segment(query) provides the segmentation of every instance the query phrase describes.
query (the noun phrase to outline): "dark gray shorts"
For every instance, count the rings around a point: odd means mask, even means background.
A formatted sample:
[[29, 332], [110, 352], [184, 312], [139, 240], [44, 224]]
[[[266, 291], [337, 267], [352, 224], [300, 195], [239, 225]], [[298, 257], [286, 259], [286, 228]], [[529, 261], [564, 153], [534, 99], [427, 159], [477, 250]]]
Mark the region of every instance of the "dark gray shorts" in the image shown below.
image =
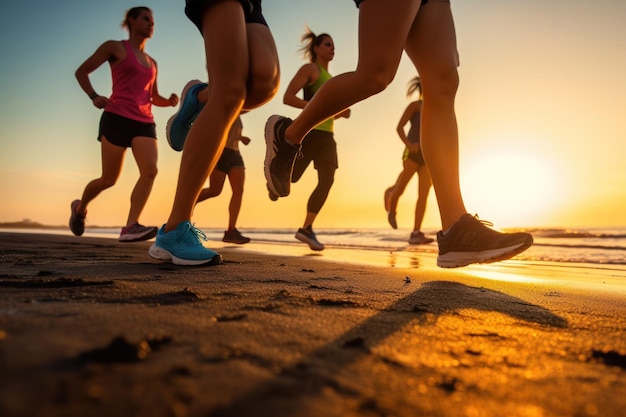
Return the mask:
[[419, 167], [426, 165], [423, 155], [421, 151], [421, 149], [416, 153], [410, 153], [408, 147], [406, 147], [403, 154], [403, 161], [410, 160], [417, 164]]
[[301, 145], [301, 156], [295, 159], [292, 175], [292, 182], [298, 181], [310, 163], [313, 162], [315, 169], [333, 171], [338, 168], [337, 146], [334, 137], [333, 133], [314, 129], [309, 132], [305, 137]]
[[129, 118], [105, 111], [102, 114], [100, 121], [98, 137], [99, 142], [103, 135], [109, 142], [117, 146], [124, 147], [131, 147], [133, 138], [140, 136], [154, 138], [156, 141], [156, 129], [154, 123], [150, 123], [140, 122]]
[[[202, 16], [205, 8], [216, 2], [216, 0], [186, 0], [185, 13], [188, 18], [197, 26], [202, 34]], [[261, 0], [239, 0], [243, 9], [246, 23], [259, 23], [268, 26], [266, 21], [262, 13]]]
[[223, 152], [218, 161], [216, 165], [215, 169], [220, 171], [226, 174], [228, 174], [232, 168], [240, 167], [245, 168], [243, 159], [240, 153], [230, 148], [224, 148]]

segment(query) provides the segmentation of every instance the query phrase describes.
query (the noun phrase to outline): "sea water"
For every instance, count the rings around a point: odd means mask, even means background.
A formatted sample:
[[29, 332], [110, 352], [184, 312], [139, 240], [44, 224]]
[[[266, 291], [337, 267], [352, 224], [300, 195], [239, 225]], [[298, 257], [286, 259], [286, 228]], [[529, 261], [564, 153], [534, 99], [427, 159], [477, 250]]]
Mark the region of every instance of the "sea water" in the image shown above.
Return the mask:
[[[533, 235], [535, 244], [517, 257], [517, 259], [531, 261], [580, 263], [613, 265], [626, 267], [626, 227], [617, 227], [613, 228], [543, 228], [504, 230], [508, 232], [517, 231], [526, 231]], [[316, 228], [317, 239], [329, 248], [339, 248], [389, 252], [400, 251], [420, 252], [437, 254], [437, 242], [425, 245], [408, 245], [409, 230], [377, 229], [334, 229]], [[305, 245], [294, 238], [295, 229], [283, 228], [279, 229], [267, 228], [240, 228], [241, 233], [259, 243]], [[87, 228], [85, 235], [118, 238], [119, 228]], [[209, 240], [207, 246], [211, 246], [211, 241], [221, 241], [224, 232], [223, 228], [214, 228], [200, 227]], [[26, 229], [22, 231], [41, 233], [72, 234], [66, 229], [45, 228], [47, 229]], [[436, 239], [436, 231], [423, 230], [426, 235]], [[14, 232], [18, 229], [2, 229], [7, 232]]]

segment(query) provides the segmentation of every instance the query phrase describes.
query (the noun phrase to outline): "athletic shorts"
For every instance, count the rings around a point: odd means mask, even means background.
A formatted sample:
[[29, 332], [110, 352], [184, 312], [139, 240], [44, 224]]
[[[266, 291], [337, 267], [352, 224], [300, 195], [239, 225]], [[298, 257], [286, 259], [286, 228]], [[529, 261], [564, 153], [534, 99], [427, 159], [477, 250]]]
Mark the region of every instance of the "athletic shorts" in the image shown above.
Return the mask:
[[228, 174], [232, 168], [240, 167], [245, 168], [243, 159], [239, 151], [229, 148], [224, 148], [223, 152], [218, 161], [215, 169], [226, 174]]
[[122, 116], [109, 112], [104, 111], [101, 116], [97, 141], [101, 141], [102, 135], [111, 143], [117, 146], [124, 147], [131, 147], [133, 138], [140, 136], [154, 138], [156, 141], [156, 124], [141, 122]]
[[409, 152], [409, 148], [407, 146], [404, 151], [402, 161], [410, 160], [415, 163], [420, 167], [425, 165], [426, 164], [422, 154], [421, 149], [416, 153], [411, 153]]
[[306, 135], [302, 143], [300, 152], [302, 157], [298, 156], [295, 161], [292, 176], [292, 182], [298, 181], [312, 160], [316, 170], [336, 170], [338, 167], [338, 160], [336, 143], [332, 132], [323, 131], [314, 129]]
[[[354, 0], [357, 7], [358, 8], [362, 2], [363, 1], [365, 0]], [[421, 5], [423, 5], [427, 3], [429, 1], [427, 0], [422, 0], [421, 3]]]
[[[219, 0], [186, 0], [185, 13], [188, 18], [195, 24], [202, 34], [202, 19], [204, 8], [216, 2]], [[268, 26], [267, 22], [262, 14], [261, 0], [239, 0], [243, 9], [246, 23], [259, 23]]]

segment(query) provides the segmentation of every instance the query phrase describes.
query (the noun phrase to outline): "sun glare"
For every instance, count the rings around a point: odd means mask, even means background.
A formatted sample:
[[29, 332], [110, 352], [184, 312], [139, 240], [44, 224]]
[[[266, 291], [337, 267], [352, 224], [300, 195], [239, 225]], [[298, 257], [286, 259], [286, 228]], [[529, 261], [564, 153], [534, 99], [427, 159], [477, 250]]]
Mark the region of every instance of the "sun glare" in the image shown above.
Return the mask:
[[558, 185], [558, 167], [539, 152], [530, 153], [527, 149], [511, 148], [497, 148], [483, 153], [481, 157], [469, 158], [462, 167], [461, 178], [466, 204], [469, 210], [480, 209], [483, 216], [501, 227], [514, 226], [530, 226], [539, 225], [542, 219], [556, 208], [561, 200]]

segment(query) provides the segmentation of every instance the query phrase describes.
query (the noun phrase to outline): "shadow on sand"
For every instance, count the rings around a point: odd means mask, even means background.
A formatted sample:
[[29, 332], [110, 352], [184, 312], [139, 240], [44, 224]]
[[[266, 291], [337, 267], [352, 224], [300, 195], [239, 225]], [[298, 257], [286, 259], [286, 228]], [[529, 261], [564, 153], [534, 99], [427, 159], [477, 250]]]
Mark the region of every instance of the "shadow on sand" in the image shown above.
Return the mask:
[[[564, 328], [568, 326], [567, 321], [544, 308], [500, 292], [447, 281], [434, 281], [424, 283], [418, 290], [404, 297], [351, 330], [312, 353], [306, 358], [293, 366], [282, 370], [270, 381], [265, 381], [252, 391], [231, 401], [229, 405], [214, 410], [208, 415], [212, 417], [253, 415], [262, 416], [265, 409], [271, 415], [296, 416], [303, 411], [299, 399], [318, 394], [326, 387], [337, 388], [332, 378], [317, 371], [308, 363], [323, 360], [327, 369], [342, 369], [370, 354], [371, 348], [381, 343], [391, 335], [409, 323], [430, 324], [441, 316], [465, 309], [499, 313], [521, 321], [556, 328]], [[336, 354], [341, 350], [349, 349], [349, 354]], [[288, 397], [291, 401], [280, 401]]]

